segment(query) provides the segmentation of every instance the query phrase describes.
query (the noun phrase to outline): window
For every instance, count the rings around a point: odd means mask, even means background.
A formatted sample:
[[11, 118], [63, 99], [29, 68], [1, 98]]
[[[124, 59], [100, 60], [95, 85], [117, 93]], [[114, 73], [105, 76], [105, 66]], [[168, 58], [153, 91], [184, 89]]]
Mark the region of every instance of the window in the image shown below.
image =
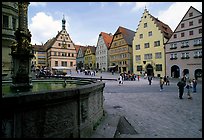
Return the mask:
[[136, 45], [136, 50], [140, 50], [140, 45]]
[[177, 48], [177, 44], [176, 43], [172, 43], [170, 47], [170, 49], [176, 49]]
[[185, 53], [181, 53], [181, 59], [186, 59], [190, 58], [189, 55], [189, 53], [187, 52]]
[[156, 64], [156, 71], [162, 71], [162, 64]]
[[58, 56], [60, 56], [60, 54], [62, 53], [58, 52]]
[[136, 55], [135, 58], [136, 61], [140, 61], [141, 60], [141, 56], [140, 55]]
[[183, 31], [181, 34], [181, 37], [184, 37], [185, 35]]
[[156, 54], [155, 52], [155, 59], [159, 59], [162, 58], [161, 52], [157, 52]]
[[152, 54], [144, 54], [144, 58], [145, 60], [150, 59], [152, 59]]
[[202, 56], [202, 50], [198, 50], [200, 51], [195, 51], [194, 54], [194, 58], [201, 58]]
[[142, 66], [140, 65], [137, 66], [137, 71], [142, 71]]
[[72, 57], [74, 57], [74, 54], [72, 54]]
[[174, 38], [177, 38], [177, 34], [174, 34]]
[[189, 17], [192, 17], [193, 15], [192, 11], [190, 14], [189, 12]]
[[62, 43], [58, 43], [58, 46], [62, 45], [60, 44]]
[[13, 29], [15, 32], [16, 28], [16, 19], [14, 18], [12, 18], [12, 23]]
[[68, 44], [68, 47], [70, 47], [70, 44]]
[[202, 23], [202, 18], [197, 20], [199, 21], [198, 22], [199, 24]]
[[55, 61], [55, 66], [58, 66], [58, 61]]
[[9, 26], [9, 17], [7, 15], [3, 15], [3, 28], [8, 28]]
[[72, 67], [73, 66], [73, 62], [70, 62], [70, 66]]
[[200, 39], [195, 39], [194, 42], [194, 46], [197, 46], [202, 45], [202, 38]]
[[148, 27], [147, 26], [147, 23], [144, 23], [144, 28]]
[[188, 41], [185, 41], [181, 42], [182, 46], [181, 44], [181, 48], [189, 47]]
[[144, 44], [145, 48], [149, 48], [149, 43], [146, 43]]
[[160, 41], [154, 41], [154, 47], [159, 46], [160, 46]]
[[189, 31], [189, 35], [193, 35], [193, 31]]
[[140, 39], [143, 38], [143, 34], [140, 34]]
[[148, 31], [148, 36], [152, 36], [152, 31], [150, 31], [149, 33]]
[[178, 59], [177, 58], [177, 54], [176, 53], [172, 53], [171, 55], [170, 53], [170, 60]]
[[54, 52], [54, 56], [57, 56], [57, 52]]
[[184, 23], [182, 23], [181, 26], [181, 28], [184, 28]]
[[67, 62], [65, 61], [61, 61], [61, 65], [67, 67]]
[[202, 32], [202, 29], [199, 29], [199, 34], [203, 33]]
[[189, 26], [192, 26], [193, 25], [193, 21], [190, 21], [189, 24]]

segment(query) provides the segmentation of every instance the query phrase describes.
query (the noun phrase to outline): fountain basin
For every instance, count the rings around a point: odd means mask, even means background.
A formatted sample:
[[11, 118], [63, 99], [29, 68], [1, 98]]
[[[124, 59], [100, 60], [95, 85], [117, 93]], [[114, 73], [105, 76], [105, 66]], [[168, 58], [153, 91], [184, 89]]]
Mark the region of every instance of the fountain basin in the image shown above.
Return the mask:
[[[76, 84], [77, 82], [75, 81], [76, 86], [58, 89], [57, 88], [48, 90], [32, 91], [28, 92], [12, 93], [4, 94], [1, 101], [1, 110], [3, 126], [2, 130], [4, 135], [3, 137], [10, 138], [86, 138], [90, 137], [96, 124], [98, 124], [104, 115], [103, 104], [104, 99], [103, 96], [103, 90], [106, 84], [101, 81], [83, 81], [82, 79], [80, 84]], [[58, 81], [50, 81], [50, 83], [55, 83]], [[57, 82], [62, 84], [62, 80]], [[46, 80], [41, 83], [46, 83]], [[34, 80], [33, 86], [35, 82]]]

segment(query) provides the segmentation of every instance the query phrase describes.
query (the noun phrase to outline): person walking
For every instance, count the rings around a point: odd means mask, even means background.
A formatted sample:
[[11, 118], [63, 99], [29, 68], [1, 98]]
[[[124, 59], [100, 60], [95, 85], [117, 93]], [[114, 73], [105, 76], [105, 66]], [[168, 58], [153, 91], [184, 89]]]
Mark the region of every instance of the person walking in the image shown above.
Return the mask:
[[119, 85], [123, 84], [123, 78], [121, 73], [118, 79], [119, 81]]
[[165, 85], [166, 84], [167, 86], [166, 82], [167, 84], [167, 79], [166, 74], [163, 79]]
[[169, 76], [167, 76], [166, 79], [166, 85], [170, 85]]
[[184, 88], [186, 85], [185, 79], [183, 78], [181, 78], [181, 79], [177, 84], [179, 91], [179, 98], [182, 99], [183, 99]]
[[160, 77], [160, 93], [163, 89], [164, 81], [162, 77]]
[[140, 75], [138, 73], [137, 78], [139, 82], [140, 79]]
[[196, 89], [197, 83], [196, 79], [193, 79], [192, 82], [192, 87], [193, 93], [196, 93]]
[[152, 76], [148, 76], [149, 85], [151, 85], [152, 81]]
[[190, 79], [189, 78], [189, 82], [188, 80], [186, 87], [187, 91], [187, 97], [188, 99], [192, 99], [191, 93], [192, 89], [192, 83]]

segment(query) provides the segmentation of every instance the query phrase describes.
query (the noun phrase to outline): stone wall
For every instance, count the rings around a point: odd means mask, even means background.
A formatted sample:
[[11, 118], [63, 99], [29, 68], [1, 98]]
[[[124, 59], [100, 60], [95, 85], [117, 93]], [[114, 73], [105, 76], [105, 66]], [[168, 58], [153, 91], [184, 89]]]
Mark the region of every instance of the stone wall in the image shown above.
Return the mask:
[[75, 89], [71, 89], [34, 93], [36, 94], [30, 93], [20, 94], [10, 97], [3, 97], [1, 100], [1, 109], [2, 131], [1, 137], [12, 138], [86, 138], [90, 137], [92, 133], [94, 128], [100, 121], [102, 119], [104, 110], [103, 109], [103, 91], [105, 83], [97, 81], [97, 82], [91, 84], [85, 85]]

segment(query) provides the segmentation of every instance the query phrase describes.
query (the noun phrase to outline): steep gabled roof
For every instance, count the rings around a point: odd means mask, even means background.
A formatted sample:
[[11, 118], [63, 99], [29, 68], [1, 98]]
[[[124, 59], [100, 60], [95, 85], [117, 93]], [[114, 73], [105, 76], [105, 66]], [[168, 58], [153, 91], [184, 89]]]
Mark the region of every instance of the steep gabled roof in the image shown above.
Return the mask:
[[169, 39], [173, 33], [173, 32], [170, 27], [166, 24], [159, 20], [157, 19], [159, 18], [156, 18], [150, 14], [150, 15], [155, 23], [161, 31], [163, 34], [165, 38]]
[[76, 52], [77, 54], [78, 52], [78, 51], [81, 46], [79, 45], [74, 45]]
[[36, 45], [32, 45], [34, 51], [41, 52], [47, 51], [46, 50], [46, 49], [42, 43], [42, 45], [38, 45], [34, 44]]
[[78, 51], [81, 50], [84, 56], [85, 50], [88, 48], [85, 46], [79, 45], [75, 45], [75, 48], [78, 55]]
[[119, 27], [115, 33], [115, 35], [119, 34], [120, 32], [122, 34], [124, 38], [128, 45], [132, 46], [132, 42], [135, 34], [135, 32], [129, 29], [125, 28], [121, 26], [119, 26]]
[[87, 50], [89, 48], [90, 49], [92, 54], [95, 54], [96, 52], [96, 47], [94, 46], [87, 46]]
[[107, 49], [110, 49], [110, 45], [113, 38], [113, 36], [114, 35], [103, 32], [101, 32], [100, 35], [102, 36], [107, 47]]
[[56, 40], [56, 38], [54, 36], [53, 38], [48, 40], [44, 45], [44, 46], [46, 50], [50, 48], [51, 48], [51, 47], [54, 43]]

